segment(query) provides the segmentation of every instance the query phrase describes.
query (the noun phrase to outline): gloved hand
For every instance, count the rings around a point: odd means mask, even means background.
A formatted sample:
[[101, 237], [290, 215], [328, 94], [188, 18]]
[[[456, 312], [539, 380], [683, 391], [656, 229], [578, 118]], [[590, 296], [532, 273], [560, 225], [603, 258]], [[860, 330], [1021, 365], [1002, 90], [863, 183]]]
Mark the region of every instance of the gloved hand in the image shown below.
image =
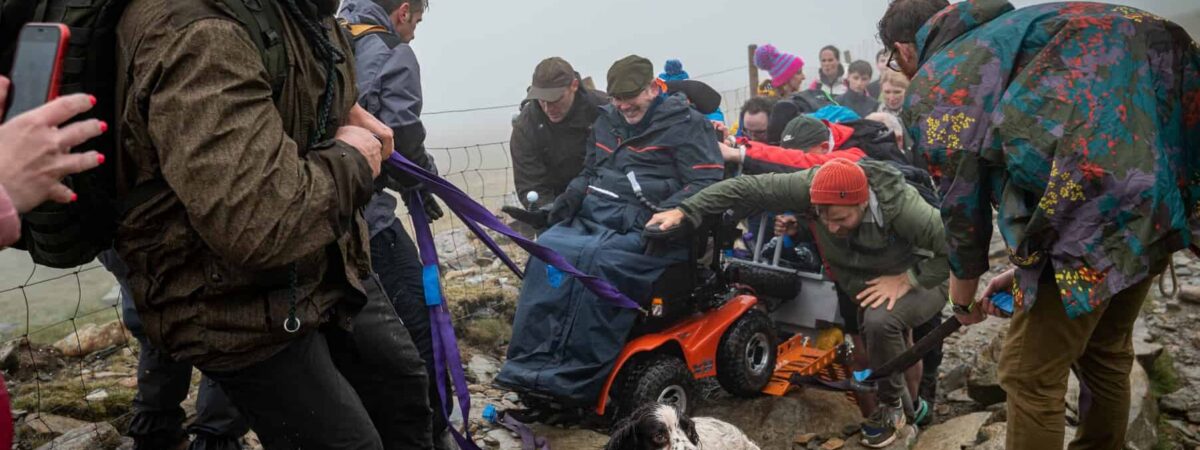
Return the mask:
[[556, 224], [573, 218], [577, 213], [582, 203], [583, 196], [579, 195], [573, 195], [570, 191], [561, 195], [551, 204], [548, 219], [548, 224]]
[[414, 195], [420, 196], [422, 207], [427, 217], [428, 222], [431, 223], [443, 217], [444, 213], [436, 199], [431, 193], [424, 189], [423, 184], [410, 187], [408, 191], [404, 193], [403, 198], [406, 205], [411, 210], [413, 205], [411, 204]]
[[437, 201], [434, 195], [432, 195], [428, 190], [421, 190], [419, 195], [421, 196], [422, 204], [429, 221], [431, 223], [443, 217], [444, 216], [444, 212]]
[[529, 210], [516, 206], [503, 206], [501, 210], [506, 214], [516, 220], [527, 224], [539, 230], [545, 229], [548, 225], [548, 218], [550, 214], [549, 206], [547, 205], [535, 210]]

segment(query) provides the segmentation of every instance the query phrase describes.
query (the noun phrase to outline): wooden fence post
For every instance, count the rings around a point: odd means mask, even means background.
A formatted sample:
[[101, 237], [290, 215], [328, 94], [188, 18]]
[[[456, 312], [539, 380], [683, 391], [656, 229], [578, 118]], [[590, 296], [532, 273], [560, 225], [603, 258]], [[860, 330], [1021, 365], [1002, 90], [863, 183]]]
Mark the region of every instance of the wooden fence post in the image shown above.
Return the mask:
[[749, 81], [749, 97], [753, 98], [758, 96], [759, 76], [759, 71], [755, 63], [755, 54], [758, 47], [755, 43], [748, 46], [748, 59]]

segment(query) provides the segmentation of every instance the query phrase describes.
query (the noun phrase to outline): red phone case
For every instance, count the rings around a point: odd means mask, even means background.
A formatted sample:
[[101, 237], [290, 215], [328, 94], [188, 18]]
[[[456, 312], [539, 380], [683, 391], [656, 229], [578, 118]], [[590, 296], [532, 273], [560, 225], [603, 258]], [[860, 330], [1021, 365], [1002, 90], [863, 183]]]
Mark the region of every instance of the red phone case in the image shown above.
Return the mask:
[[60, 31], [59, 42], [57, 46], [57, 53], [54, 60], [54, 64], [47, 97], [47, 102], [58, 97], [63, 62], [70, 37], [70, 32], [69, 27], [60, 23], [56, 24], [48, 23], [38, 23], [30, 25], [44, 25], [57, 27]]

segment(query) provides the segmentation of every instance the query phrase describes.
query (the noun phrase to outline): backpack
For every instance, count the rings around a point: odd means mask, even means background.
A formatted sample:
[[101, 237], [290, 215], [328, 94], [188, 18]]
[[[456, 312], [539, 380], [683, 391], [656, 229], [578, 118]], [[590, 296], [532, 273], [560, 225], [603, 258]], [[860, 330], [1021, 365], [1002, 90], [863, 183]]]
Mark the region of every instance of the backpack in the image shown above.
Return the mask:
[[[60, 86], [60, 94], [87, 93], [96, 97], [98, 106], [72, 120], [98, 119], [115, 124], [116, 99], [116, 28], [129, 0], [0, 0], [0, 73], [10, 74], [19, 31], [26, 22], [62, 23], [70, 27], [70, 37], [65, 55]], [[35, 263], [56, 268], [71, 268], [90, 262], [101, 252], [112, 247], [118, 223], [126, 211], [146, 201], [163, 184], [157, 183], [135, 187], [126, 192], [119, 192], [115, 170], [118, 164], [110, 163], [89, 171], [69, 176], [62, 181], [78, 195], [77, 202], [66, 204], [48, 202], [21, 216], [21, 239], [14, 247], [27, 250]], [[265, 66], [272, 79], [273, 95], [278, 99], [288, 69], [283, 37], [277, 32], [283, 24], [268, 0], [207, 0], [224, 4], [247, 30], [262, 54]], [[76, 151], [96, 150], [115, 163], [119, 157], [114, 136], [110, 131], [71, 150]]]
[[768, 144], [779, 145], [784, 130], [790, 121], [801, 114], [812, 114], [827, 106], [837, 104], [832, 99], [819, 92], [809, 91], [802, 91], [777, 102], [769, 115], [768, 136]]
[[940, 197], [936, 189], [931, 176], [925, 168], [921, 165], [914, 164], [914, 160], [902, 152], [896, 142], [894, 133], [881, 123], [869, 120], [861, 120], [841, 124], [850, 127], [854, 130], [842, 147], [855, 147], [861, 149], [869, 158], [887, 163], [900, 171], [908, 184], [914, 187], [925, 201], [936, 208], [940, 207]]

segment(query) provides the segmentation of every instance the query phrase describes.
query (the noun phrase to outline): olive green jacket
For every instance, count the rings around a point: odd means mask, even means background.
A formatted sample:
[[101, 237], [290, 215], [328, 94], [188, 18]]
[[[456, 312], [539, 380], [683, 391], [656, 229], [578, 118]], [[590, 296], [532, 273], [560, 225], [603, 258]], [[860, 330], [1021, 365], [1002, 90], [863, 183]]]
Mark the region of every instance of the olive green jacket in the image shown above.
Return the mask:
[[[261, 2], [281, 16], [289, 71], [276, 100], [260, 53], [243, 26], [214, 0], [133, 0], [127, 8], [118, 28], [118, 104], [119, 176], [124, 187], [159, 185], [148, 199], [132, 208], [121, 221], [115, 247], [130, 269], [129, 287], [150, 341], [176, 359], [210, 370], [235, 370], [271, 357], [296, 337], [335, 317], [343, 327], [365, 299], [360, 281], [370, 274], [368, 238], [361, 210], [372, 194], [372, 173], [365, 159], [351, 146], [331, 139], [356, 101], [350, 45], [334, 24], [332, 9], [321, 17], [327, 34], [347, 58], [337, 66], [331, 122], [321, 137], [325, 145], [308, 146], [317, 124], [317, 105], [325, 86], [325, 74], [299, 26], [274, 0]], [[282, 330], [293, 294], [303, 329], [295, 335]], [[318, 15], [309, 0], [299, 1], [309, 14]]]
[[682, 203], [680, 208], [693, 224], [699, 224], [702, 217], [721, 213], [730, 209], [737, 211], [792, 211], [810, 223], [823, 259], [841, 289], [853, 297], [865, 289], [867, 281], [886, 275], [909, 274], [914, 283], [925, 288], [933, 288], [945, 282], [949, 275], [944, 229], [937, 210], [926, 202], [913, 187], [907, 184], [901, 173], [887, 163], [875, 161], [862, 161], [858, 163], [866, 172], [871, 189], [872, 199], [861, 226], [844, 239], [833, 235], [816, 219], [809, 192], [812, 179], [818, 168], [793, 173], [744, 176], [724, 181], [703, 190]]

